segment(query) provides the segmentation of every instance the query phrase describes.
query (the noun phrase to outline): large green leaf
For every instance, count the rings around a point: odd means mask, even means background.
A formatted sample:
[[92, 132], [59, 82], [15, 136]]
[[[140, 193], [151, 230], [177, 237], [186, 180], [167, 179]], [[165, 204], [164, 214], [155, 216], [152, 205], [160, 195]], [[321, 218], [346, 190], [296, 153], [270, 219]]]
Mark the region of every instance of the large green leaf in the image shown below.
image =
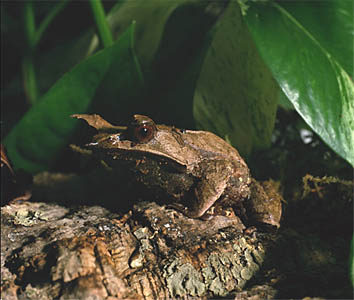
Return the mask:
[[354, 166], [354, 90], [353, 83], [346, 72], [337, 62], [318, 42], [315, 38], [282, 7], [274, 3], [266, 5], [253, 3], [247, 12], [245, 18], [257, 46], [264, 60], [268, 65], [281, 88], [299, 113], [314, 131], [335, 151]]
[[260, 57], [248, 30], [247, 26], [243, 21], [240, 9], [235, 2], [231, 3], [218, 25], [210, 50], [207, 56], [199, 78], [194, 99], [194, 113], [198, 127], [212, 131], [223, 137], [236, 147], [243, 156], [248, 156], [252, 150], [261, 149], [269, 146], [274, 125], [277, 106], [277, 101], [279, 88], [268, 68]]
[[[119, 115], [111, 108], [105, 111], [97, 105], [96, 113], [100, 111], [106, 118], [114, 122], [133, 113], [148, 114], [159, 122], [172, 124], [184, 127], [193, 127], [192, 103], [195, 86], [208, 44], [209, 32], [226, 6], [228, 2], [209, 2], [202, 0], [181, 0], [177, 1], [153, 0], [127, 1], [118, 2], [108, 14], [107, 18], [115, 38], [120, 36], [130, 25], [132, 20], [136, 20], [136, 31], [135, 47], [137, 55], [147, 82], [147, 89], [140, 99], [134, 99], [138, 102], [125, 101], [124, 106], [119, 108]], [[37, 73], [39, 86], [46, 89], [53, 84], [53, 80], [83, 57], [90, 54], [97, 49], [99, 42], [97, 37], [92, 32], [88, 32], [83, 36], [69, 44], [59, 46], [47, 56], [41, 54], [39, 62], [40, 67]], [[115, 78], [112, 73], [111, 80], [112, 86], [106, 85], [106, 89], [101, 91], [97, 97], [101, 98], [100, 104], [105, 102], [105, 107], [109, 107], [109, 103], [112, 99], [109, 92], [116, 87]], [[131, 106], [129, 110], [126, 106], [127, 104]]]
[[38, 104], [32, 107], [6, 137], [4, 143], [7, 148], [9, 157], [15, 168], [21, 168], [34, 173], [48, 168], [65, 145], [75, 129], [77, 122], [69, 117], [74, 113], [84, 113], [93, 105], [92, 100], [103, 102], [97, 95], [101, 95], [109, 88], [107, 94], [114, 95], [118, 98], [129, 91], [137, 80], [137, 76], [132, 53], [131, 44], [134, 27], [133, 24], [117, 42], [85, 60], [63, 76], [40, 100]]
[[214, 32], [213, 28], [218, 19], [223, 13], [228, 4], [228, 1], [217, 2], [199, 1], [186, 1], [173, 10], [166, 22], [163, 33], [150, 69], [151, 79], [150, 94], [154, 104], [159, 108], [157, 118], [163, 122], [173, 122], [177, 127], [190, 128], [196, 127], [193, 115], [193, 99], [198, 78]]
[[115, 34], [119, 33], [129, 22], [133, 17], [137, 22], [136, 33], [136, 51], [147, 79], [147, 89], [144, 95], [145, 102], [135, 106], [141, 113], [148, 114], [158, 122], [172, 124], [178, 126], [191, 128], [195, 126], [192, 110], [194, 90], [206, 52], [210, 43], [210, 38], [214, 25], [227, 6], [228, 1], [212, 2], [201, 0], [183, 0], [177, 1], [153, 0], [147, 1], [142, 0], [138, 1], [127, 1], [120, 6], [118, 10], [110, 15], [109, 21]]
[[351, 0], [329, 1], [307, 0], [299, 0], [295, 1], [280, 1], [279, 4], [283, 7], [305, 28], [306, 28], [321, 45], [324, 48], [333, 56], [349, 75], [353, 76], [353, 46], [352, 41], [354, 36], [353, 1]]

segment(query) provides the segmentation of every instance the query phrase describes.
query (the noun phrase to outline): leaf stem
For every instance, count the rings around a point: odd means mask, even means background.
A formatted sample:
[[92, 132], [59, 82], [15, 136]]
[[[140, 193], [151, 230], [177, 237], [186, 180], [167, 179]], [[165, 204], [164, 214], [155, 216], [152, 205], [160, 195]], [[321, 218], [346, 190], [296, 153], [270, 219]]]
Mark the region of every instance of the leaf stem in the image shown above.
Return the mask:
[[105, 16], [105, 13], [101, 0], [89, 0], [94, 18], [96, 23], [97, 30], [103, 47], [107, 47], [113, 44], [113, 37]]

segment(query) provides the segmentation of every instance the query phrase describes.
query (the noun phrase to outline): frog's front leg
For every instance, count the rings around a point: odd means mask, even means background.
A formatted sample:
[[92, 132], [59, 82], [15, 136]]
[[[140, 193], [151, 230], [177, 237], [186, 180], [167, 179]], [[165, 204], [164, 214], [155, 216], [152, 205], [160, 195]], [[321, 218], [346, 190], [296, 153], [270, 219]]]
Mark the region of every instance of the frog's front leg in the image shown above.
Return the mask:
[[195, 218], [203, 217], [205, 214], [221, 196], [227, 187], [234, 172], [234, 166], [232, 162], [225, 160], [208, 160], [203, 162], [198, 166], [199, 170], [203, 170], [200, 173], [200, 181], [197, 185], [194, 191], [195, 193], [195, 198], [192, 202], [188, 207], [184, 209], [184, 214], [190, 217]]

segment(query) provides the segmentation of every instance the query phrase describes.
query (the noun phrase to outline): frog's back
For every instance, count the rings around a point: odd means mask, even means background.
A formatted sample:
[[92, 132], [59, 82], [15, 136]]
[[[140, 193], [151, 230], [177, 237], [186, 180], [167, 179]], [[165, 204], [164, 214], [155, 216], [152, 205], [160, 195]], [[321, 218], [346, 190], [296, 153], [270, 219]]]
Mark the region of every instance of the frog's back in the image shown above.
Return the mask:
[[200, 131], [186, 130], [184, 139], [186, 143], [187, 143], [192, 147], [198, 148], [206, 152], [211, 154], [209, 155], [219, 155], [226, 158], [230, 160], [235, 160], [239, 161], [243, 164], [246, 165], [236, 149], [229, 144], [224, 140], [218, 136], [213, 133], [206, 131]]

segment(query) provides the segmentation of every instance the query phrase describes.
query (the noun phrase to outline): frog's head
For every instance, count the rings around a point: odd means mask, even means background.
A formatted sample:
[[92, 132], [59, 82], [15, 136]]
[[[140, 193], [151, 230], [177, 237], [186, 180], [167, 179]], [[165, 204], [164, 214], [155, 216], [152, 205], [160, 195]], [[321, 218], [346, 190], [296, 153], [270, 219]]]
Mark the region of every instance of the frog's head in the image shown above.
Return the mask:
[[150, 154], [156, 157], [164, 158], [169, 160], [173, 160], [179, 164], [186, 164], [177, 153], [180, 153], [183, 146], [183, 141], [180, 136], [183, 132], [178, 129], [163, 125], [156, 125], [152, 119], [143, 115], [133, 115], [127, 126], [115, 126], [106, 121], [98, 115], [77, 114], [71, 116], [78, 119], [84, 119], [91, 127], [95, 128], [98, 132], [90, 143], [86, 144], [84, 148], [96, 152], [108, 152], [114, 155], [123, 155], [129, 152], [138, 155]]

